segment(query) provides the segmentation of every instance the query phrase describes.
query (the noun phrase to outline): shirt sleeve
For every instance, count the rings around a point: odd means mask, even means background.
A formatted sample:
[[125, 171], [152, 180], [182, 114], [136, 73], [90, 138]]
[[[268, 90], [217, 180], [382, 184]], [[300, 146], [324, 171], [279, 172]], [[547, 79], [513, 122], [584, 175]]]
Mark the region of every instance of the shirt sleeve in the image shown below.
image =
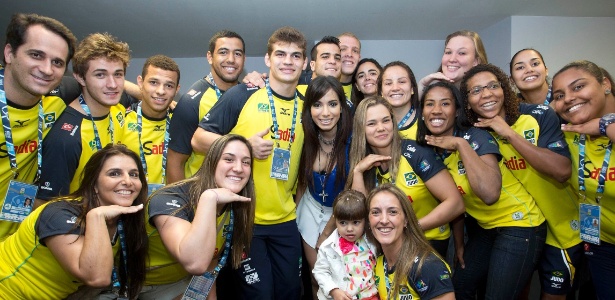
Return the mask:
[[77, 81], [73, 76], [63, 76], [63, 77], [59, 86], [51, 91], [47, 96], [56, 96], [62, 99], [67, 106], [81, 94], [81, 87]]
[[35, 232], [42, 244], [46, 246], [44, 240], [45, 238], [57, 235], [70, 234], [75, 234], [79, 235], [81, 231], [77, 218], [79, 217], [80, 212], [75, 207], [64, 201], [60, 201], [51, 203], [44, 207], [35, 225]]
[[496, 155], [499, 162], [502, 157], [499, 150], [499, 146], [497, 142], [490, 133], [482, 129], [478, 128], [471, 128], [464, 134], [463, 138], [467, 140], [474, 151], [480, 156], [488, 154], [492, 154]]
[[245, 104], [252, 94], [258, 90], [258, 88], [249, 88], [244, 84], [240, 84], [227, 91], [204, 117], [199, 124], [200, 127], [207, 131], [222, 135], [229, 133], [235, 126], [242, 110]]
[[161, 190], [152, 196], [152, 197], [148, 203], [148, 212], [150, 225], [155, 226], [152, 220], [154, 216], [163, 215], [169, 215], [191, 222], [194, 218], [194, 212], [188, 200], [189, 195], [189, 191], [186, 185], [177, 186]]
[[540, 127], [540, 131], [537, 143], [538, 147], [549, 149], [549, 150], [564, 156], [570, 159], [570, 152], [563, 133], [561, 130], [561, 126], [560, 121], [555, 111], [547, 105], [532, 105], [522, 104], [522, 109], [521, 113], [527, 113], [536, 119]]
[[408, 276], [408, 281], [420, 297], [422, 299], [431, 299], [449, 292], [454, 292], [451, 274], [446, 263], [432, 253], [426, 259], [419, 273], [414, 266]]
[[425, 182], [434, 176], [440, 171], [446, 168], [442, 161], [437, 158], [435, 153], [432, 148], [420, 145], [413, 140], [402, 140], [402, 154], [417, 175]]
[[174, 110], [170, 125], [169, 132], [170, 139], [169, 144], [169, 148], [179, 153], [187, 155], [191, 154], [193, 151], [191, 144], [191, 140], [194, 133], [198, 127], [199, 121], [199, 109], [201, 98], [207, 90], [208, 86], [203, 80], [200, 80], [192, 86], [189, 92], [183, 95], [178, 102]]

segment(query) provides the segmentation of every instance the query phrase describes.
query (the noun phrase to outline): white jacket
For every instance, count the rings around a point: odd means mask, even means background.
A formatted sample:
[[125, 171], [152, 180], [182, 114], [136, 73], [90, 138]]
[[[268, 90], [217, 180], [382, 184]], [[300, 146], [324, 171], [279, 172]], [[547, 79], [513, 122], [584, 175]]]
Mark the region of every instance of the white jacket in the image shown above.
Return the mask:
[[[343, 254], [339, 246], [339, 242], [340, 236], [336, 228], [331, 235], [322, 243], [318, 251], [316, 263], [312, 272], [319, 285], [319, 289], [317, 295], [319, 300], [333, 299], [329, 293], [336, 288], [345, 289], [349, 281], [349, 277], [343, 260]], [[377, 256], [376, 247], [368, 242], [364, 233], [363, 238], [375, 258]]]

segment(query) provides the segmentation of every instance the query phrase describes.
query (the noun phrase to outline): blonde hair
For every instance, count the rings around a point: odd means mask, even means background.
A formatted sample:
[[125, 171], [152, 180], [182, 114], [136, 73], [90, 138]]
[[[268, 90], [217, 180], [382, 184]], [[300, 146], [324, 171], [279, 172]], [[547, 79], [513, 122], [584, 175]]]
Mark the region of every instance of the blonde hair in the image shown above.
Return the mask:
[[[360, 102], [356, 109], [353, 124], [353, 136], [350, 148], [350, 170], [346, 188], [350, 188], [354, 179], [354, 175], [352, 171], [361, 160], [370, 154], [375, 153], [367, 142], [365, 130], [366, 121], [368, 117], [367, 112], [369, 108], [379, 105], [383, 105], [388, 111], [392, 119], [392, 123], [397, 125], [391, 106], [386, 99], [380, 96], [370, 96]], [[396, 177], [401, 156], [401, 137], [393, 124], [394, 128], [392, 140], [389, 146], [391, 149], [390, 154], [392, 158], [389, 163], [389, 173], [393, 181]], [[376, 168], [365, 171], [363, 178], [366, 190], [369, 191], [376, 186]]]
[[73, 72], [81, 77], [84, 77], [89, 67], [89, 62], [94, 59], [103, 58], [113, 61], [121, 61], [125, 71], [128, 65], [130, 58], [130, 52], [128, 44], [117, 40], [117, 38], [107, 33], [94, 33], [89, 35], [81, 41], [73, 58]]

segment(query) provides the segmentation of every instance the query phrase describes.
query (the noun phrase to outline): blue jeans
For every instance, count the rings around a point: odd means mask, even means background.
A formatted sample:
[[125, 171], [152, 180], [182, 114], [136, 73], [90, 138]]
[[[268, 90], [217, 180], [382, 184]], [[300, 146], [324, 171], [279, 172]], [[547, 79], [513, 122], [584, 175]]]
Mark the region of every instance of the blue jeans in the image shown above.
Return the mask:
[[464, 254], [465, 270], [457, 265], [453, 278], [456, 299], [476, 299], [477, 287], [482, 283], [486, 282], [486, 290], [485, 299], [516, 299], [527, 284], [540, 257], [546, 238], [547, 227], [545, 222], [537, 227], [502, 227], [490, 229], [474, 228], [473, 232], [464, 248]]

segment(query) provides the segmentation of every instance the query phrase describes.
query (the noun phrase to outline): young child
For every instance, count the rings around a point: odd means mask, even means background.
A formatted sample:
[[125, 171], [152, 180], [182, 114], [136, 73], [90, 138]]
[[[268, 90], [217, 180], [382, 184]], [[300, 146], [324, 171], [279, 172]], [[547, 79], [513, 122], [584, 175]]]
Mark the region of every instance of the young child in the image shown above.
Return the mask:
[[323, 242], [318, 251], [317, 258], [313, 272], [314, 276], [320, 287], [317, 294], [318, 299], [379, 299], [376, 285], [373, 277], [373, 273], [376, 261], [376, 247], [368, 242], [364, 234], [367, 215], [367, 209], [365, 203], [365, 196], [360, 192], [353, 190], [345, 190], [338, 195], [333, 204], [333, 215], [336, 221], [336, 230]]

